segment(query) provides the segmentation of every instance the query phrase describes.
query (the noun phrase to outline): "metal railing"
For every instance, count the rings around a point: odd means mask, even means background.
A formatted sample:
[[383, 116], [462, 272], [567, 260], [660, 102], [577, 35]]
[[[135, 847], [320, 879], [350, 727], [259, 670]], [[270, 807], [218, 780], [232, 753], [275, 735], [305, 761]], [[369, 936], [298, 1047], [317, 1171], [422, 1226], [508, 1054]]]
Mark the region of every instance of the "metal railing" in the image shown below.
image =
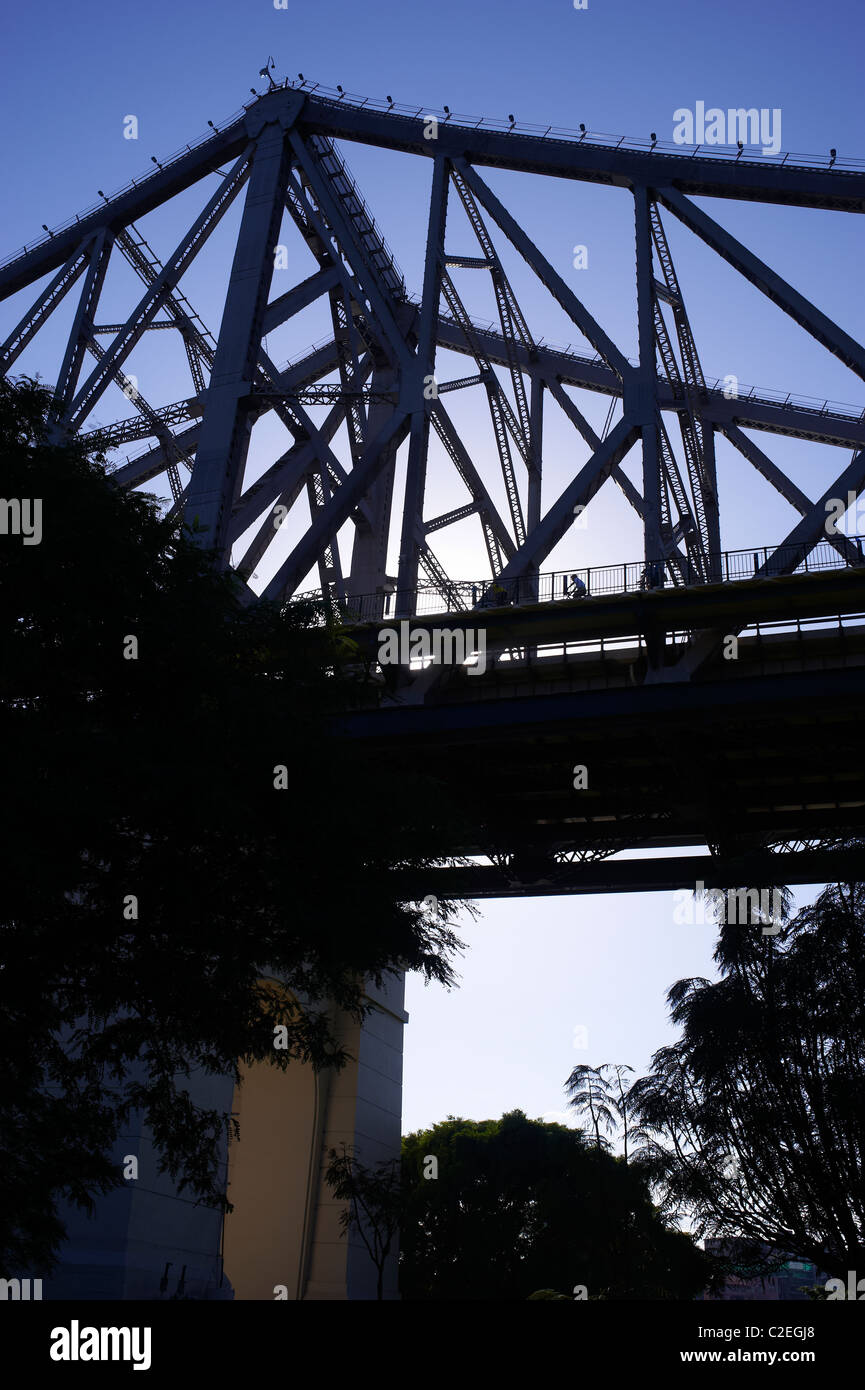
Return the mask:
[[[646, 657], [645, 635], [639, 632], [626, 635], [548, 642], [520, 651], [487, 652], [488, 669], [484, 681], [470, 680], [460, 687], [459, 699], [487, 699], [499, 690], [510, 690], [517, 679], [525, 692], [539, 681], [549, 693], [551, 679], [570, 689], [586, 688], [587, 680], [593, 689], [619, 687], [630, 684], [628, 670]], [[722, 663], [725, 678], [751, 678], [758, 669], [763, 675], [778, 672], [780, 662], [786, 671], [792, 661], [826, 660], [826, 649], [819, 640], [831, 638], [834, 662], [845, 666], [852, 658], [858, 665], [865, 657], [865, 612], [829, 617], [780, 619], [750, 623], [739, 632], [740, 660]], [[664, 644], [669, 660], [684, 652], [695, 635], [687, 629], [675, 629], [665, 633]]]
[[0, 271], [22, 256], [44, 245], [55, 237], [90, 217], [102, 207], [134, 189], [140, 188], [195, 150], [210, 141], [214, 136], [243, 118], [253, 101], [246, 104], [198, 138], [180, 148], [167, 158], [158, 161], [158, 170], [150, 169], [137, 178], [133, 178], [109, 195], [102, 195], [101, 203], [94, 203], [64, 222], [53, 227], [43, 236], [36, 238], [0, 260]]
[[[758, 156], [752, 145], [747, 154], [736, 146], [688, 145], [649, 138], [610, 134], [584, 128], [576, 129], [494, 117], [477, 117], [430, 106], [414, 106], [342, 91], [306, 80], [296, 84], [296, 88], [335, 105], [375, 111], [400, 118], [417, 119], [434, 115], [439, 122], [471, 131], [488, 130], [517, 136], [522, 135], [557, 142], [577, 143], [608, 149], [619, 149], [662, 154], [688, 160], [698, 155], [728, 163], [747, 165], [786, 167], [856, 173], [865, 172], [865, 160], [827, 154], [821, 156], [780, 151], [774, 156]], [[287, 79], [283, 86], [294, 87]]]
[[[359, 188], [356, 180], [341, 152], [337, 150], [332, 140], [321, 136], [313, 138], [321, 143], [315, 146], [327, 175], [333, 184], [338, 197], [345, 207], [352, 222], [363, 220], [367, 227], [359, 232], [362, 244], [369, 254], [375, 268], [384, 280], [389, 291], [398, 298], [406, 298], [405, 278], [397, 263], [393, 252], [376, 223]], [[366, 237], [372, 237], [375, 244], [368, 246]]]
[[[698, 156], [725, 164], [733, 163], [764, 169], [768, 166], [856, 175], [865, 172], [865, 160], [847, 157], [786, 152], [773, 157], [756, 155], [751, 146], [747, 154], [732, 146], [685, 145], [630, 136], [620, 136], [584, 129], [579, 130], [501, 118], [476, 117], [422, 106], [418, 107], [353, 94], [307, 81], [294, 83], [286, 79], [281, 87], [305, 92], [333, 105], [373, 110], [400, 120], [435, 116], [438, 122], [470, 131], [485, 130], [558, 142], [581, 144], [597, 148], [659, 154], [688, 161]], [[248, 109], [269, 92], [264, 92], [210, 129], [206, 133], [159, 162], [159, 173], [170, 167], [243, 117]], [[93, 214], [102, 205], [96, 203], [0, 260], [0, 270]], [[158, 175], [149, 169], [144, 176], [129, 181], [104, 200], [110, 202]]]
[[[734, 392], [729, 388], [729, 376], [721, 378], [705, 378], [706, 395], [723, 395], [725, 399], [771, 405], [848, 420], [865, 420], [865, 409], [858, 405], [803, 395], [772, 388], [749, 385], [738, 381]], [[536, 348], [587, 366], [606, 366], [604, 358], [597, 353], [591, 355], [575, 351], [572, 345], [563, 346], [548, 342], [542, 337], [534, 341]], [[478, 331], [501, 336], [501, 324], [492, 321], [473, 317], [472, 325]], [[448, 315], [439, 313], [439, 322], [448, 327], [459, 328], [459, 324]], [[419, 307], [421, 303], [420, 295], [410, 294], [407, 299]], [[627, 357], [629, 364], [637, 369], [640, 365], [638, 359]]]
[[[451, 581], [450, 589], [458, 594], [468, 610], [525, 606], [685, 587], [700, 587], [684, 561], [664, 559], [652, 562], [641, 561], [549, 572], [507, 580]], [[710, 572], [717, 577], [715, 582], [728, 583], [750, 580], [763, 574], [767, 579], [784, 574], [800, 574], [865, 567], [865, 536], [845, 537], [854, 549], [843, 556], [828, 540], [821, 540], [807, 553], [802, 556], [802, 546], [774, 546], [722, 551], [710, 557]], [[420, 585], [409, 594], [394, 590], [350, 597], [340, 608], [339, 617], [345, 624], [388, 621], [411, 612], [412, 616], [451, 615], [456, 612], [434, 585]], [[320, 589], [296, 595], [293, 602], [324, 603]]]

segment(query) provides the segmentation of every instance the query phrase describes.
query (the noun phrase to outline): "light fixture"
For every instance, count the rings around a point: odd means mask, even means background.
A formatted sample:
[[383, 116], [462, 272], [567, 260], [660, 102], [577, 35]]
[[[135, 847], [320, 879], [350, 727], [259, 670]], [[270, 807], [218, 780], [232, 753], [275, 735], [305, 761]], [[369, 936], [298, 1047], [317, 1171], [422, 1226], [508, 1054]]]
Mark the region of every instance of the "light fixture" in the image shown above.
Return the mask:
[[275, 60], [269, 54], [267, 62], [259, 71], [259, 76], [267, 79], [269, 84], [269, 92], [278, 89], [277, 85], [274, 81], [270, 70], [275, 67]]

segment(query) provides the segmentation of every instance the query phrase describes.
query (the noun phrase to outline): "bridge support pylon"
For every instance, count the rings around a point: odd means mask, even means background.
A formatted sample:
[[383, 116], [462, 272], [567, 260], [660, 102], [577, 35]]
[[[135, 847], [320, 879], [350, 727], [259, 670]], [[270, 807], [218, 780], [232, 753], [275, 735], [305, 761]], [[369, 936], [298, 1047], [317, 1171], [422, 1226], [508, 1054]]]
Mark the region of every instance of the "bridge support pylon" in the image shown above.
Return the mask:
[[[392, 977], [385, 991], [370, 984], [366, 993], [375, 1006], [362, 1025], [340, 1011], [335, 1020], [336, 1035], [352, 1058], [339, 1073], [315, 1073], [311, 1066], [293, 1061], [285, 1071], [261, 1062], [243, 1070], [243, 1083], [235, 1092], [233, 1108], [240, 1123], [240, 1139], [229, 1147], [228, 1194], [235, 1210], [224, 1219], [223, 1268], [238, 1300], [375, 1300], [377, 1271], [358, 1233], [342, 1234], [339, 1218], [344, 1205], [336, 1201], [324, 1177], [329, 1150], [348, 1144], [366, 1167], [400, 1155], [401, 1120], [404, 977]], [[384, 1299], [398, 1298], [396, 1252], [385, 1269]]]

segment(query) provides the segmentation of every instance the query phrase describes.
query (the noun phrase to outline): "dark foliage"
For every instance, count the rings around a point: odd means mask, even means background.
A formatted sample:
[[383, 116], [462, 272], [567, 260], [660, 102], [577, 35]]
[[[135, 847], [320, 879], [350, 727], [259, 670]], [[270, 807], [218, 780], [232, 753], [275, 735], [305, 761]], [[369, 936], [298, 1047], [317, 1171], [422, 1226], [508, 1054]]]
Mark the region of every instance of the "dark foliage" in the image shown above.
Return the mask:
[[[479, 1122], [455, 1118], [403, 1138], [403, 1168], [408, 1198], [401, 1228], [401, 1289], [404, 1298], [432, 1300], [526, 1299], [541, 1289], [572, 1295], [575, 1286], [584, 1285], [589, 1299], [681, 1299], [694, 1297], [706, 1283], [707, 1261], [690, 1237], [667, 1227], [653, 1206], [643, 1176], [596, 1145], [586, 1145], [581, 1134], [558, 1124], [530, 1120], [519, 1109], [498, 1119]], [[425, 1159], [437, 1158], [437, 1177], [424, 1178]]]
[[814, 902], [786, 921], [781, 931], [766, 935], [755, 926], [723, 925], [716, 954], [722, 978], [680, 980], [669, 992], [672, 1020], [683, 1029], [679, 1042], [655, 1054], [652, 1073], [636, 1082], [629, 1092], [630, 1111], [638, 1117], [643, 1142], [639, 1156], [669, 1209], [688, 1214], [700, 1234], [741, 1237], [810, 1262], [838, 1278], [865, 1266], [865, 886], [829, 885]]
[[[330, 736], [331, 713], [376, 698], [347, 642], [309, 609], [240, 603], [236, 579], [218, 571], [194, 537], [167, 524], [153, 499], [114, 488], [100, 459], [77, 442], [53, 447], [45, 434], [51, 396], [34, 381], [0, 385], [0, 456], [5, 497], [42, 499], [44, 535], [37, 546], [11, 534], [0, 537], [0, 710], [7, 807], [0, 944], [0, 1036], [5, 1065], [0, 1111], [0, 1268], [48, 1270], [63, 1229], [56, 1212], [60, 1197], [85, 1205], [121, 1181], [109, 1151], [126, 1118], [137, 1109], [153, 1132], [164, 1168], [206, 1202], [226, 1207], [218, 1179], [218, 1152], [231, 1116], [194, 1105], [183, 1080], [193, 1070], [237, 1076], [238, 1061], [341, 1063], [326, 1005], [363, 1011], [363, 978], [406, 967], [448, 984], [455, 941], [444, 902], [433, 915], [395, 901], [389, 872], [429, 864], [452, 812], [420, 772], [383, 773], [363, 750]], [[288, 1048], [274, 1051], [274, 1028], [288, 1028]], [[280, 765], [287, 769], [287, 790], [275, 787]]]

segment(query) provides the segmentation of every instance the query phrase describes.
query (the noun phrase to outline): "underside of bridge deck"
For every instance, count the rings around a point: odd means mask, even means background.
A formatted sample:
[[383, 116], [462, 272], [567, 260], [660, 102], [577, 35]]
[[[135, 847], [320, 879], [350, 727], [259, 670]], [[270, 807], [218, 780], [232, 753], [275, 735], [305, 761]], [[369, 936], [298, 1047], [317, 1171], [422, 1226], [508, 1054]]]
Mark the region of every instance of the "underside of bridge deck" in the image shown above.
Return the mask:
[[[463, 809], [459, 838], [437, 847], [442, 853], [489, 860], [404, 879], [405, 892], [472, 897], [677, 887], [695, 883], [812, 882], [852, 871], [862, 854], [844, 843], [865, 835], [865, 731], [860, 715], [865, 694], [865, 627], [860, 612], [863, 571], [764, 580], [644, 595], [625, 595], [469, 615], [486, 631], [486, 665], [482, 674], [466, 665], [399, 671], [380, 709], [348, 715], [340, 725], [344, 737], [375, 741], [382, 761], [430, 769]], [[712, 629], [688, 630], [698, 600], [702, 621], [713, 620]], [[736, 646], [724, 656], [723, 632], [740, 630]], [[412, 631], [436, 627], [429, 619], [412, 621]], [[362, 650], [372, 631], [355, 629]], [[658, 662], [648, 659], [653, 637]], [[613, 858], [644, 851], [649, 857]], [[702, 649], [699, 665], [687, 658]]]

